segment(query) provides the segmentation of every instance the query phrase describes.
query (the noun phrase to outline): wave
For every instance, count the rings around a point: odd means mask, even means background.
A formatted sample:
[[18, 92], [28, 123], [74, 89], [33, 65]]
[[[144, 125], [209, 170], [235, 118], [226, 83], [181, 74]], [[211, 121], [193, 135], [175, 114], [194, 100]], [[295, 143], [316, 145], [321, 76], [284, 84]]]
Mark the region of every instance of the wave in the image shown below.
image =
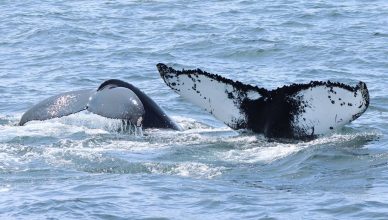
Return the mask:
[[178, 117], [173, 118], [186, 130], [182, 132], [160, 129], [146, 129], [143, 135], [130, 135], [118, 131], [121, 125], [121, 121], [108, 119], [89, 113], [81, 113], [61, 118], [40, 122], [32, 122], [24, 126], [16, 126], [18, 116], [1, 116], [0, 145], [0, 172], [17, 172], [29, 170], [33, 164], [38, 163], [42, 168], [53, 167], [62, 167], [84, 172], [99, 173], [142, 173], [156, 175], [169, 175], [196, 178], [213, 178], [226, 174], [235, 168], [251, 164], [256, 169], [262, 166], [269, 170], [273, 169], [290, 171], [290, 169], [304, 170], [316, 161], [337, 160], [340, 154], [328, 155], [322, 154], [323, 149], [340, 149], [344, 151], [354, 152], [364, 147], [367, 143], [376, 139], [381, 135], [377, 132], [370, 132], [346, 131], [329, 135], [307, 142], [269, 140], [263, 136], [246, 131], [234, 131], [226, 127], [212, 127], [190, 118]]

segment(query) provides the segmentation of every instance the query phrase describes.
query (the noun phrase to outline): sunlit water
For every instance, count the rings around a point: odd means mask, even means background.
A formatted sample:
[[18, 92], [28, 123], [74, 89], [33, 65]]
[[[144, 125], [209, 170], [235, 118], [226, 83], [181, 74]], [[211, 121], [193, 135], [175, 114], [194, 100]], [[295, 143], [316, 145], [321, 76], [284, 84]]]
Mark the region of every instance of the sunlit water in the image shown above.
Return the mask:
[[[143, 219], [147, 218], [178, 219], [388, 219], [388, 206], [388, 18], [388, 4], [385, 0], [377, 1], [172, 1], [0, 1], [0, 219]], [[160, 61], [178, 68], [199, 68], [237, 80], [272, 89], [285, 84], [315, 80], [329, 80], [352, 84], [361, 80], [366, 82], [371, 94], [371, 105], [365, 114], [342, 130], [308, 142], [270, 140], [246, 131], [233, 131], [200, 109], [186, 102], [165, 85], [159, 76], [155, 66]], [[22, 127], [16, 125], [24, 111], [42, 99], [61, 92], [87, 88], [97, 88], [100, 83], [111, 78], [123, 79], [139, 87], [165, 109], [186, 130], [182, 132], [153, 129], [145, 130], [143, 135], [130, 135], [117, 131], [121, 122], [85, 113], [43, 122], [32, 122]]]

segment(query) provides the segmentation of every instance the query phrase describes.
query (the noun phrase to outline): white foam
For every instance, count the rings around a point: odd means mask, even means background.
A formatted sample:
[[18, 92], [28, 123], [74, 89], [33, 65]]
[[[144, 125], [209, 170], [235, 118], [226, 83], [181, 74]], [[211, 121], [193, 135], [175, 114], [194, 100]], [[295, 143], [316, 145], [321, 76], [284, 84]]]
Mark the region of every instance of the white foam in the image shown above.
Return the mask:
[[[289, 156], [309, 147], [329, 144], [345, 143], [359, 138], [375, 134], [336, 134], [319, 138], [310, 142], [286, 143], [270, 142], [262, 136], [249, 133], [239, 133], [226, 127], [216, 128], [207, 127], [203, 128], [200, 127], [181, 132], [177, 131], [160, 129], [145, 129], [145, 136], [139, 137], [98, 129], [74, 125], [72, 119], [77, 124], [77, 117], [70, 119], [61, 119], [48, 122], [34, 122], [26, 126], [2, 126], [8, 131], [4, 132], [0, 128], [0, 134], [6, 134], [12, 137], [27, 135], [33, 137], [58, 137], [52, 143], [41, 146], [25, 146], [18, 144], [0, 144], [0, 170], [18, 172], [29, 169], [29, 164], [38, 161], [42, 161], [50, 166], [59, 167], [69, 167], [73, 169], [97, 172], [144, 172], [144, 168], [154, 174], [179, 176], [193, 178], [212, 178], [222, 175], [228, 170], [224, 166], [213, 165], [213, 161], [225, 161], [229, 163], [271, 163]], [[196, 146], [201, 153], [204, 146], [217, 146], [217, 148], [211, 148], [211, 154], [201, 155], [203, 159], [211, 161], [211, 164], [195, 161], [174, 162], [170, 155], [177, 150], [189, 152], [196, 151]], [[87, 135], [79, 139], [70, 135], [81, 131], [86, 132], [95, 131], [98, 135]], [[181, 118], [181, 122], [188, 123], [197, 123], [194, 119], [186, 118]], [[191, 155], [184, 155], [188, 158], [192, 159]], [[159, 158], [169, 158], [160, 161]], [[154, 162], [155, 158], [159, 162]]]
[[219, 161], [220, 160], [236, 163], [262, 163], [267, 164], [281, 159], [287, 157], [307, 148], [318, 146], [325, 146], [329, 144], [335, 144], [344, 143], [355, 140], [360, 137], [378, 136], [379, 135], [373, 132], [371, 133], [343, 134], [335, 134], [328, 136], [321, 137], [311, 141], [307, 142], [289, 143], [269, 142], [259, 136], [245, 136], [233, 138], [226, 141], [236, 143], [243, 143], [239, 146], [237, 146], [233, 149], [218, 154]]
[[7, 185], [1, 186], [0, 187], [0, 193], [2, 193], [9, 192], [11, 189], [11, 187], [8, 183]]
[[231, 150], [227, 152], [220, 155], [220, 159], [224, 157], [224, 160], [242, 163], [256, 163], [260, 162], [265, 163], [270, 163], [274, 161], [285, 157], [289, 155], [298, 152], [304, 148], [293, 145], [285, 145], [279, 144], [278, 146], [272, 147], [256, 147], [252, 148], [244, 149]]
[[171, 117], [174, 121], [178, 123], [184, 130], [185, 131], [191, 129], [204, 129], [211, 128], [210, 126], [203, 123], [199, 122], [192, 118], [190, 118], [179, 116], [174, 116], [172, 117]]
[[222, 171], [226, 168], [222, 167], [213, 167], [210, 165], [194, 162], [184, 162], [182, 163], [178, 163], [173, 165], [167, 166], [164, 164], [158, 164], [148, 163], [147, 166], [149, 168], [150, 172], [155, 174], [174, 175], [185, 177], [196, 178], [202, 178], [211, 179], [217, 176], [218, 176], [222, 175]]

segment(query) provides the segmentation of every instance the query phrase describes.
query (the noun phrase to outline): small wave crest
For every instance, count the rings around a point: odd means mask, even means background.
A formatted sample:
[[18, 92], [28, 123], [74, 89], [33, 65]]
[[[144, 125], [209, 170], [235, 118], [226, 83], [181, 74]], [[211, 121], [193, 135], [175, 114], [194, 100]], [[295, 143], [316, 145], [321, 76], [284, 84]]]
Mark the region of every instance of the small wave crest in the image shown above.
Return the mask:
[[254, 135], [250, 136], [241, 136], [233, 138], [227, 141], [234, 143], [242, 143], [240, 144], [236, 144], [234, 148], [226, 152], [220, 153], [219, 158], [230, 162], [247, 163], [263, 163], [267, 164], [289, 156], [308, 148], [333, 146], [338, 147], [352, 147], [350, 148], [359, 147], [363, 147], [365, 143], [378, 138], [379, 134], [373, 131], [368, 133], [362, 132], [363, 133], [343, 134], [334, 134], [321, 137], [311, 141], [306, 142], [286, 143], [274, 141], [269, 142], [268, 140], [261, 136]]
[[[346, 131], [321, 137], [307, 142], [284, 142], [273, 140], [269, 140], [263, 136], [245, 131], [235, 131], [225, 127], [214, 128], [190, 118], [174, 118], [186, 130], [181, 132], [162, 129], [146, 129], [143, 135], [129, 135], [118, 132], [123, 125], [121, 120], [113, 120], [90, 114], [80, 114], [41, 122], [32, 122], [24, 126], [14, 126], [15, 119], [11, 117], [5, 125], [0, 125], [4, 129], [0, 129], [0, 172], [16, 172], [31, 169], [36, 163], [40, 163], [42, 167], [64, 167], [84, 172], [101, 173], [138, 173], [179, 176], [194, 178], [213, 178], [228, 172], [227, 166], [233, 166], [237, 164], [272, 164], [276, 161], [281, 161], [285, 159], [294, 163], [303, 163], [307, 160], [314, 159], [315, 149], [331, 147], [342, 148], [362, 148], [370, 141], [377, 139], [381, 135], [376, 132], [368, 132]], [[305, 151], [309, 149], [309, 156], [298, 158], [293, 157]]]
[[32, 121], [23, 126], [18, 126], [19, 116], [0, 117], [0, 122], [4, 122], [0, 125], [3, 129], [0, 130], [0, 142], [16, 142], [25, 141], [29, 139], [44, 138], [52, 139], [59, 138], [68, 138], [74, 136], [81, 136], [86, 137], [92, 135], [100, 135], [105, 134], [120, 135], [142, 136], [143, 134], [142, 127], [138, 127], [119, 119], [110, 119], [87, 112], [81, 112], [79, 113], [59, 118], [52, 119], [44, 121]]

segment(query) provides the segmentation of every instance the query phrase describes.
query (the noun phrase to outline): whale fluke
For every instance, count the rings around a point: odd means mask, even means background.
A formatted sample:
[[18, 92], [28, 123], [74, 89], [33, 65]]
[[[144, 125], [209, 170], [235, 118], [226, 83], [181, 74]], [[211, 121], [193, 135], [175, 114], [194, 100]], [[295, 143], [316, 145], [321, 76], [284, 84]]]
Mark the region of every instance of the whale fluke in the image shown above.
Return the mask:
[[170, 119], [158, 105], [149, 97], [133, 85], [117, 79], [112, 79], [104, 82], [99, 86], [97, 90], [91, 89], [68, 92], [53, 96], [46, 99], [37, 104], [27, 111], [22, 117], [19, 124], [23, 125], [29, 121], [36, 120], [44, 120], [61, 117], [76, 113], [81, 111], [86, 110], [104, 117], [115, 119], [121, 119], [124, 121], [128, 121], [135, 125], [145, 128], [168, 128], [177, 130], [181, 130], [180, 126]]
[[299, 139], [312, 138], [340, 128], [359, 117], [369, 107], [369, 94], [365, 83], [361, 82], [354, 87], [340, 83], [315, 81], [305, 84], [294, 84], [271, 90], [258, 87], [231, 80], [215, 74], [208, 73], [199, 69], [179, 71], [160, 63], [157, 68], [165, 83], [182, 97], [206, 110], [233, 129], [248, 129], [258, 133], [263, 133], [266, 137], [283, 138], [295, 138]]

